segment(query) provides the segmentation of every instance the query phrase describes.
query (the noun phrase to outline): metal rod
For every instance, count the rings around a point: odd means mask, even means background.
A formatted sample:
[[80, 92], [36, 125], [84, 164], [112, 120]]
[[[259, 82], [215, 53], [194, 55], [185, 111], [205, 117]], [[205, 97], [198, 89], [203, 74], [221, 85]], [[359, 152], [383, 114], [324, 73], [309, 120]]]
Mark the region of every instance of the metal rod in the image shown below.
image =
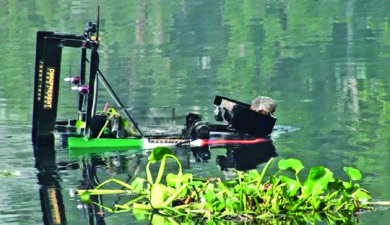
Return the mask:
[[89, 89], [87, 99], [86, 123], [85, 135], [89, 137], [93, 136], [92, 135], [91, 130], [93, 126], [93, 117], [95, 114], [96, 110], [97, 92], [99, 90], [95, 90], [96, 84], [96, 74], [97, 76], [96, 69], [98, 68], [99, 60], [99, 55], [97, 51], [98, 46], [96, 46], [92, 48], [91, 53], [90, 72], [89, 79], [89, 86], [88, 84]]
[[[85, 85], [85, 80], [86, 70], [85, 66], [86, 56], [86, 49], [84, 45], [81, 51], [81, 55], [80, 76], [80, 84], [81, 86]], [[80, 114], [82, 113], [84, 104], [84, 95], [83, 93], [79, 93], [79, 104], [78, 109]]]
[[102, 83], [105, 88], [106, 88], [110, 95], [118, 106], [124, 111], [127, 118], [128, 119], [131, 121], [139, 133], [142, 137], [144, 136], [142, 132], [139, 128], [137, 124], [134, 120], [130, 115], [128, 111], [127, 111], [117, 95], [116, 94], [98, 67], [96, 69], [98, 73], [98, 78]]

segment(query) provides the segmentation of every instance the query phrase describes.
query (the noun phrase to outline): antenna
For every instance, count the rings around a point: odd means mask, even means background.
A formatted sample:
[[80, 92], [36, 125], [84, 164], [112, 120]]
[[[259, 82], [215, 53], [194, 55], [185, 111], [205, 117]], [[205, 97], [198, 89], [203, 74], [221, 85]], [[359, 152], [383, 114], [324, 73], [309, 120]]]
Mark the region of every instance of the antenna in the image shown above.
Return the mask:
[[98, 5], [97, 18], [97, 28], [96, 37], [96, 41], [99, 42], [99, 37], [100, 23], [100, 5]]

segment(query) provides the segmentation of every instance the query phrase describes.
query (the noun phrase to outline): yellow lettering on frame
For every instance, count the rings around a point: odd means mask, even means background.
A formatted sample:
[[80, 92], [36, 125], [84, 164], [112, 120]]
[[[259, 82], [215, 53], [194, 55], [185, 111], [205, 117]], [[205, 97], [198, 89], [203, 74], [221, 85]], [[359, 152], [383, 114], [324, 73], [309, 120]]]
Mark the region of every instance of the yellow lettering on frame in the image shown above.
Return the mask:
[[47, 70], [46, 77], [45, 93], [44, 100], [44, 108], [46, 109], [50, 109], [52, 108], [53, 98], [54, 87], [55, 73], [55, 68], [51, 67], [50, 66]]

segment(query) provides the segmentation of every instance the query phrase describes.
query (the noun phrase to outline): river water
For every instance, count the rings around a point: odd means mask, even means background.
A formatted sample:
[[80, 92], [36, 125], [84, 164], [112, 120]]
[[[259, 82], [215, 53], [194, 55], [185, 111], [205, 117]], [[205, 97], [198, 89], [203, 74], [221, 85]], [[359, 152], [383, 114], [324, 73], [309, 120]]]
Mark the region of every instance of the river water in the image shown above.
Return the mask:
[[[137, 221], [132, 214], [109, 215], [92, 219], [71, 192], [87, 182], [90, 165], [98, 165], [94, 174], [101, 180], [113, 176], [126, 179], [126, 173], [145, 163], [145, 154], [124, 153], [120, 156], [99, 155], [114, 164], [126, 161], [127, 165], [104, 167], [92, 158], [70, 157], [66, 149], [55, 147], [57, 155], [46, 155], [37, 160], [45, 165], [36, 166], [31, 139], [31, 134], [36, 32], [40, 30], [79, 34], [83, 32], [88, 21], [95, 21], [99, 2], [101, 9], [101, 26], [100, 67], [126, 106], [131, 107], [140, 124], [156, 122], [171, 125], [165, 129], [184, 124], [184, 117], [187, 112], [202, 114], [205, 121], [213, 121], [213, 99], [216, 94], [247, 102], [259, 95], [271, 96], [277, 103], [277, 124], [282, 130], [274, 134], [273, 143], [280, 158], [296, 158], [301, 160], [306, 168], [322, 165], [331, 169], [337, 177], [346, 178], [342, 167], [351, 165], [362, 171], [363, 178], [360, 184], [370, 192], [374, 200], [390, 200], [390, 152], [389, 148], [390, 132], [390, 83], [388, 61], [390, 57], [390, 2], [385, 0], [331, 0], [315, 1], [311, 0], [293, 1], [234, 0], [196, 1], [181, 0], [83, 1], [70, 0], [20, 1], [2, 0], [0, 4], [0, 140], [0, 171], [5, 170], [18, 174], [0, 178], [0, 224], [42, 224], [44, 211], [41, 207], [43, 193], [52, 193], [62, 199], [64, 207], [51, 212], [56, 222], [65, 221], [69, 224], [87, 224], [92, 220], [99, 224], [143, 224], [148, 224], [147, 220]], [[190, 151], [177, 149], [178, 154], [186, 170], [201, 176], [230, 177], [229, 173], [222, 172], [216, 163], [217, 156], [224, 155], [227, 150], [211, 149], [211, 159], [206, 162], [197, 162]], [[75, 115], [76, 96], [67, 83], [61, 85], [58, 117], [71, 117]], [[79, 62], [77, 50], [63, 50], [62, 77], [77, 74]], [[389, 224], [390, 211], [385, 208], [360, 215], [358, 224]], [[175, 108], [176, 120], [172, 121], [169, 112]], [[102, 105], [108, 97], [103, 91], [100, 97]]]

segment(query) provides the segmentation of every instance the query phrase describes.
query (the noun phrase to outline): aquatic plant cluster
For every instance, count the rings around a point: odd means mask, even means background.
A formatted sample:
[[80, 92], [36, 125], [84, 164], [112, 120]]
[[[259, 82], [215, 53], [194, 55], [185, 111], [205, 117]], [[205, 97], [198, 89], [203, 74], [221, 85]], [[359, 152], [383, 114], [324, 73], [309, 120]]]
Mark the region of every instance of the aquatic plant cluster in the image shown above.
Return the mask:
[[[304, 217], [308, 215], [321, 215], [322, 219], [333, 220], [350, 221], [356, 211], [368, 210], [370, 194], [357, 183], [362, 177], [360, 171], [351, 167], [344, 167], [344, 170], [349, 177], [349, 181], [343, 181], [333, 177], [333, 173], [329, 169], [322, 166], [311, 168], [304, 182], [300, 181], [299, 173], [305, 168], [298, 159], [279, 159], [278, 164], [278, 170], [274, 175], [265, 176], [274, 160], [273, 158], [269, 160], [260, 173], [257, 169], [246, 172], [237, 171], [237, 176], [234, 180], [224, 181], [218, 178], [197, 178], [189, 173], [183, 173], [179, 160], [172, 154], [170, 149], [160, 147], [153, 150], [146, 167], [146, 179], [138, 177], [130, 184], [114, 178], [105, 181], [92, 190], [77, 190], [82, 201], [105, 208], [109, 212], [127, 212], [133, 210], [133, 214], [146, 214], [157, 213], [168, 218], [204, 218], [210, 220], [261, 220], [273, 218]], [[122, 204], [115, 204], [109, 207], [90, 200], [90, 195], [103, 195], [106, 194], [129, 194], [130, 200]], [[169, 173], [165, 177], [165, 182], [162, 181], [167, 159], [172, 159], [176, 161], [179, 167], [177, 174]], [[158, 174], [154, 180], [150, 169], [150, 165], [161, 160]], [[119, 189], [104, 189], [105, 185], [114, 183], [119, 185]]]

